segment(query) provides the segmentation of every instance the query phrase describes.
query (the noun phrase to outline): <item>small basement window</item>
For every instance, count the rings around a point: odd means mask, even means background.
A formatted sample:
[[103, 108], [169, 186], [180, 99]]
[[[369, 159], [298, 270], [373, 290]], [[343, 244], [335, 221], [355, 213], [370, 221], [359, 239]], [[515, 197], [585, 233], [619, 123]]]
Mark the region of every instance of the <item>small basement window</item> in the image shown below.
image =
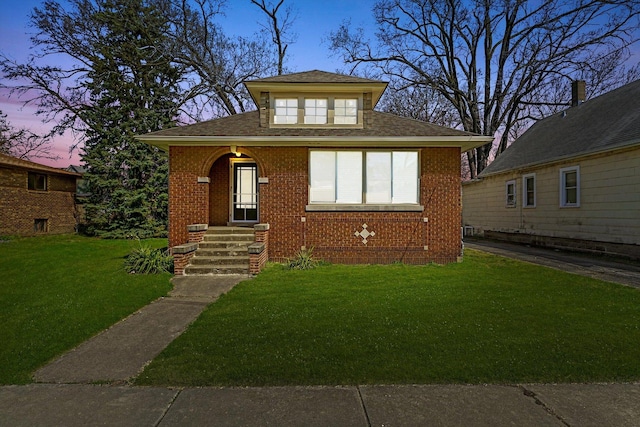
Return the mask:
[[30, 172], [28, 174], [28, 190], [44, 191], [48, 190], [47, 189], [47, 175]]
[[34, 219], [34, 232], [36, 233], [40, 233], [44, 232], [44, 233], [48, 232], [48, 219]]

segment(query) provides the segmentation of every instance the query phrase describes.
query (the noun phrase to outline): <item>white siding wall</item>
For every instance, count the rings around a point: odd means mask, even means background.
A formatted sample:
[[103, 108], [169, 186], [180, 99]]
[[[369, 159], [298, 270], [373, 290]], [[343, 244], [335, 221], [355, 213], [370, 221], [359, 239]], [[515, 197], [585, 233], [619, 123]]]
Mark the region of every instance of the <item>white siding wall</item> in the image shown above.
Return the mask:
[[[490, 177], [478, 182], [463, 184], [463, 225], [473, 226], [476, 232], [487, 230], [533, 234], [546, 236], [581, 239], [615, 243], [640, 244], [640, 147], [634, 150], [564, 162], [548, 166]], [[560, 168], [580, 165], [580, 207], [560, 207]], [[536, 173], [536, 208], [523, 208], [522, 175]], [[506, 181], [516, 179], [516, 207], [506, 207]]]

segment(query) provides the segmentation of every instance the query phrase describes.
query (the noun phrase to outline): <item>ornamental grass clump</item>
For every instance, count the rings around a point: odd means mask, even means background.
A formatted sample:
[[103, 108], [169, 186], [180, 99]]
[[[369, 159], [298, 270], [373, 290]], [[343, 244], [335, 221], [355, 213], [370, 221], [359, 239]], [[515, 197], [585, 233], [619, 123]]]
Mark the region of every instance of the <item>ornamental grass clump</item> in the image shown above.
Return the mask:
[[139, 247], [133, 250], [125, 259], [125, 268], [128, 273], [133, 274], [157, 274], [165, 272], [172, 272], [173, 268], [173, 259], [166, 248], [154, 249], [147, 245], [139, 243]]
[[295, 257], [288, 260], [287, 265], [288, 269], [293, 270], [308, 270], [316, 268], [319, 264], [318, 260], [314, 259], [313, 254], [313, 248], [307, 249], [299, 250]]

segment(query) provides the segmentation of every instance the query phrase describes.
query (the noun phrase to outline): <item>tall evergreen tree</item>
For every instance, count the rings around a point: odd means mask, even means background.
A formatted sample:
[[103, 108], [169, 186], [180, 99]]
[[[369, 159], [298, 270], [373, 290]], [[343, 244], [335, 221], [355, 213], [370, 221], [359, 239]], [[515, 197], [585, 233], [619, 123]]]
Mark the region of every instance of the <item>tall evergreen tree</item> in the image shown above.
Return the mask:
[[167, 191], [168, 169], [166, 155], [157, 149], [136, 141], [132, 136], [170, 127], [176, 114], [180, 73], [162, 53], [167, 23], [161, 14], [143, 0], [101, 0], [92, 18], [100, 32], [95, 42], [96, 57], [87, 76], [86, 86], [93, 101], [93, 108], [86, 112], [84, 120], [87, 124], [82, 158], [87, 167], [86, 177], [91, 194], [86, 209], [90, 230], [100, 235], [111, 237], [160, 235], [166, 232], [168, 202]]

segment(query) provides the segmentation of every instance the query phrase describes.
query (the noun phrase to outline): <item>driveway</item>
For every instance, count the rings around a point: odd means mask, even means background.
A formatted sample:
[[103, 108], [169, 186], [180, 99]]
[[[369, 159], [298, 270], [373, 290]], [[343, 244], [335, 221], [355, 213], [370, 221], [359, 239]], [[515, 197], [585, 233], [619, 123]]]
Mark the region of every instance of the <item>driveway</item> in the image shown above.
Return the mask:
[[549, 248], [544, 248], [521, 244], [495, 241], [477, 238], [465, 238], [464, 243], [465, 248], [483, 251], [549, 267], [605, 281], [617, 283], [638, 288], [640, 289], [640, 262], [636, 262], [607, 256], [575, 252]]

